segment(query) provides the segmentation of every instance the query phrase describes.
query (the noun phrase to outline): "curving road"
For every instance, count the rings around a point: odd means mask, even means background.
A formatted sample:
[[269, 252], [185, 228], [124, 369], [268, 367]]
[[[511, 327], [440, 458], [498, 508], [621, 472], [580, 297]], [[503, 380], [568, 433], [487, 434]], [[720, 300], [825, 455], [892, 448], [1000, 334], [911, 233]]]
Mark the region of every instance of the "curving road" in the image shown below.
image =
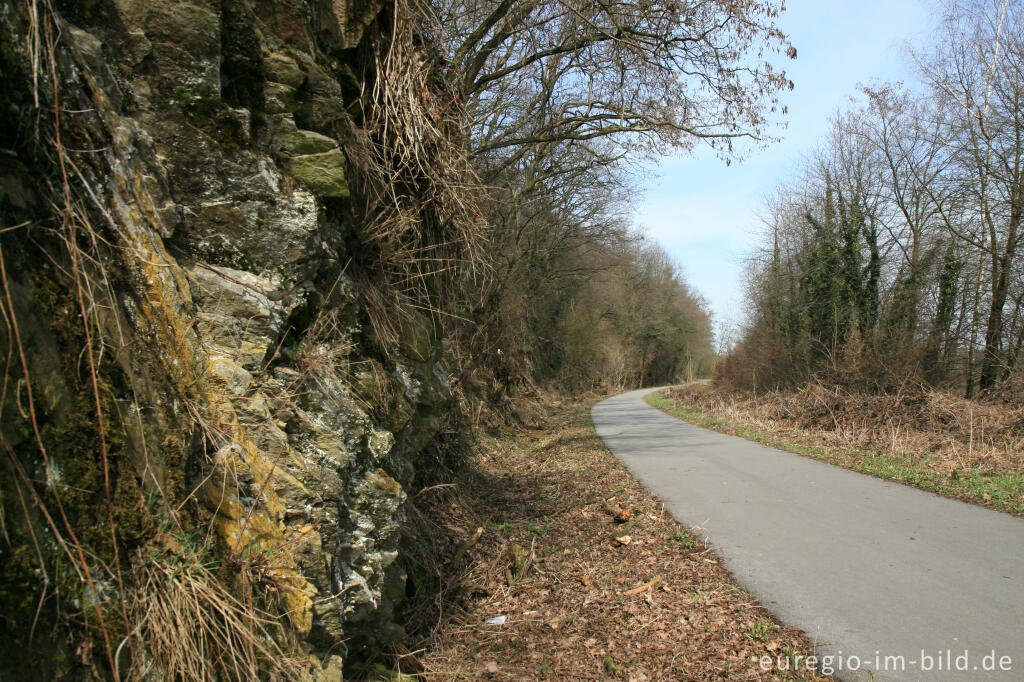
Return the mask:
[[685, 423], [646, 404], [641, 397], [655, 388], [617, 395], [592, 407], [592, 418], [598, 434], [639, 481], [661, 498], [678, 521], [701, 529], [738, 581], [784, 622], [800, 627], [816, 642], [838, 677], [865, 680], [869, 668], [878, 680], [1024, 680], [1024, 520], [864, 475]]

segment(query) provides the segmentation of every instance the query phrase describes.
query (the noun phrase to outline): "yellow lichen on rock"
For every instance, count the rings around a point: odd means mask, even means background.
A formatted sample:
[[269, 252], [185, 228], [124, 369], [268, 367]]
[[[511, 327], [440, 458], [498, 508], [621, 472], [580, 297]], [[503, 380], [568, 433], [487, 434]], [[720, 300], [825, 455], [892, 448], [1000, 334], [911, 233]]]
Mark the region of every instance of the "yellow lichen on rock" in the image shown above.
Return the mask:
[[[375, 264], [354, 252], [365, 241], [364, 178], [351, 159], [368, 158], [371, 142], [362, 108], [372, 105], [351, 82], [376, 68], [372, 51], [353, 50], [385, 3], [328, 3], [294, 2], [139, 3], [117, 1], [99, 10], [63, 11], [58, 3], [40, 3], [54, 28], [53, 65], [57, 83], [39, 83], [37, 129], [61, 116], [57, 151], [36, 165], [55, 213], [32, 221], [65, 240], [46, 263], [37, 251], [6, 259], [22, 282], [38, 277], [74, 303], [60, 258], [65, 246], [87, 285], [104, 294], [85, 305], [100, 377], [109, 448], [86, 442], [84, 460], [97, 471], [109, 472], [117, 513], [147, 521], [109, 529], [120, 558], [86, 549], [111, 567], [133, 569], [155, 549], [176, 553], [186, 546], [203, 565], [218, 564], [208, 578], [249, 609], [267, 609], [288, 630], [280, 640], [326, 662], [324, 678], [341, 679], [342, 660], [350, 651], [371, 650], [400, 636], [394, 609], [405, 593], [405, 567], [397, 560], [416, 455], [436, 432], [449, 392], [439, 365], [438, 326], [428, 322], [388, 340], [369, 332], [361, 276], [376, 282]], [[53, 386], [72, 386], [83, 375], [83, 344], [76, 338], [53, 352]], [[65, 391], [39, 389], [35, 405], [62, 433], [79, 434], [62, 414]], [[150, 665], [146, 634], [126, 638], [126, 655]], [[0, 62], [21, 59], [25, 76], [41, 66], [3, 49]], [[21, 41], [3, 15], [0, 36], [12, 44]], [[100, 592], [113, 601], [116, 581], [104, 576]], [[77, 305], [59, 311], [78, 325]], [[49, 184], [66, 170], [69, 188]], [[19, 76], [22, 94], [32, 92], [33, 81]], [[90, 400], [74, 415], [93, 414]], [[70, 453], [54, 448], [56, 465]], [[141, 632], [130, 622], [121, 634]], [[34, 372], [34, 389], [46, 372]], [[24, 2], [10, 11], [25, 15]], [[27, 131], [27, 120], [10, 120]]]

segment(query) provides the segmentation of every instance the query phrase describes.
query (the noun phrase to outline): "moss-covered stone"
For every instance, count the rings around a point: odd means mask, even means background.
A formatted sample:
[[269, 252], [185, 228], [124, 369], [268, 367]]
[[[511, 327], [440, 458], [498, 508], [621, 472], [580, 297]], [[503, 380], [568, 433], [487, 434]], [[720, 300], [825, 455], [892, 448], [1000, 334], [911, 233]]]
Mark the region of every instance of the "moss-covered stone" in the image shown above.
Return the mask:
[[295, 156], [322, 153], [337, 149], [338, 145], [335, 139], [313, 131], [298, 129], [291, 115], [278, 115], [273, 122], [273, 146], [275, 150], [287, 156]]
[[289, 158], [286, 163], [288, 171], [294, 178], [319, 196], [327, 198], [343, 198], [349, 196], [350, 191], [346, 181], [345, 167], [346, 161], [344, 154], [339, 150], [334, 150], [323, 153], [302, 155]]
[[197, 97], [193, 97], [189, 91], [180, 86], [175, 89], [174, 100], [184, 113], [189, 123], [215, 141], [224, 153], [230, 155], [249, 143], [249, 110], [233, 109], [220, 99]]
[[296, 100], [297, 92], [296, 88], [282, 83], [270, 82], [265, 84], [265, 90], [264, 88], [266, 110], [268, 114], [286, 114], [295, 111], [298, 105]]
[[263, 63], [268, 81], [283, 84], [295, 89], [301, 87], [306, 79], [306, 74], [299, 66], [296, 60], [281, 52], [271, 51], [264, 56]]

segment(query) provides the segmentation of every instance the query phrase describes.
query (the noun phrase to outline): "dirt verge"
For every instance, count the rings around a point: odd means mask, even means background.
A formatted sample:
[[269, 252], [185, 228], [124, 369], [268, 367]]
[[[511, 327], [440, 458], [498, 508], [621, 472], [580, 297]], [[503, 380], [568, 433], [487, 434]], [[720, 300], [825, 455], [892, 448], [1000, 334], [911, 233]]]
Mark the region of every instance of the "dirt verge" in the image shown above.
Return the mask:
[[[550, 404], [533, 416], [544, 426], [480, 440], [467, 467], [453, 487], [439, 487], [425, 493], [418, 512], [441, 521], [434, 530], [448, 539], [450, 561], [438, 569], [438, 578], [448, 586], [446, 606], [432, 635], [399, 659], [398, 667], [425, 679], [696, 680], [725, 679], [820, 679], [807, 669], [807, 657], [814, 655], [814, 644], [798, 630], [781, 625], [732, 581], [719, 558], [707, 549], [699, 533], [675, 522], [656, 498], [644, 490], [605, 448], [590, 424], [588, 403]], [[764, 670], [762, 656], [771, 660]]]

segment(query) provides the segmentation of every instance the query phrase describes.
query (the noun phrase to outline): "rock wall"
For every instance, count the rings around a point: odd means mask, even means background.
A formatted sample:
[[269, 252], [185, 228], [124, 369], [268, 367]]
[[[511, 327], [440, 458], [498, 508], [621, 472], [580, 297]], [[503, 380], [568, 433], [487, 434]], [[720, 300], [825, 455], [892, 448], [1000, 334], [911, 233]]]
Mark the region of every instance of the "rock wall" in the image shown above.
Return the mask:
[[361, 179], [373, 131], [365, 130], [377, 54], [389, 39], [395, 7], [386, 0], [28, 0], [3, 3], [0, 21], [3, 93], [1, 191], [5, 376], [2, 410], [5, 465], [2, 482], [4, 647], [13, 652], [0, 667], [22, 672], [37, 650], [48, 653], [47, 673], [124, 677], [128, 659], [162, 662], [146, 641], [149, 614], [136, 614], [128, 594], [149, 561], [180, 552], [186, 537], [215, 560], [221, 582], [289, 625], [280, 645], [305, 654], [312, 677], [338, 677], [347, 652], [392, 641], [402, 633], [392, 614], [405, 589], [398, 555], [405, 503], [418, 454], [433, 437], [450, 399], [436, 320], [404, 314], [395, 340], [375, 337], [363, 303], [365, 192]]

